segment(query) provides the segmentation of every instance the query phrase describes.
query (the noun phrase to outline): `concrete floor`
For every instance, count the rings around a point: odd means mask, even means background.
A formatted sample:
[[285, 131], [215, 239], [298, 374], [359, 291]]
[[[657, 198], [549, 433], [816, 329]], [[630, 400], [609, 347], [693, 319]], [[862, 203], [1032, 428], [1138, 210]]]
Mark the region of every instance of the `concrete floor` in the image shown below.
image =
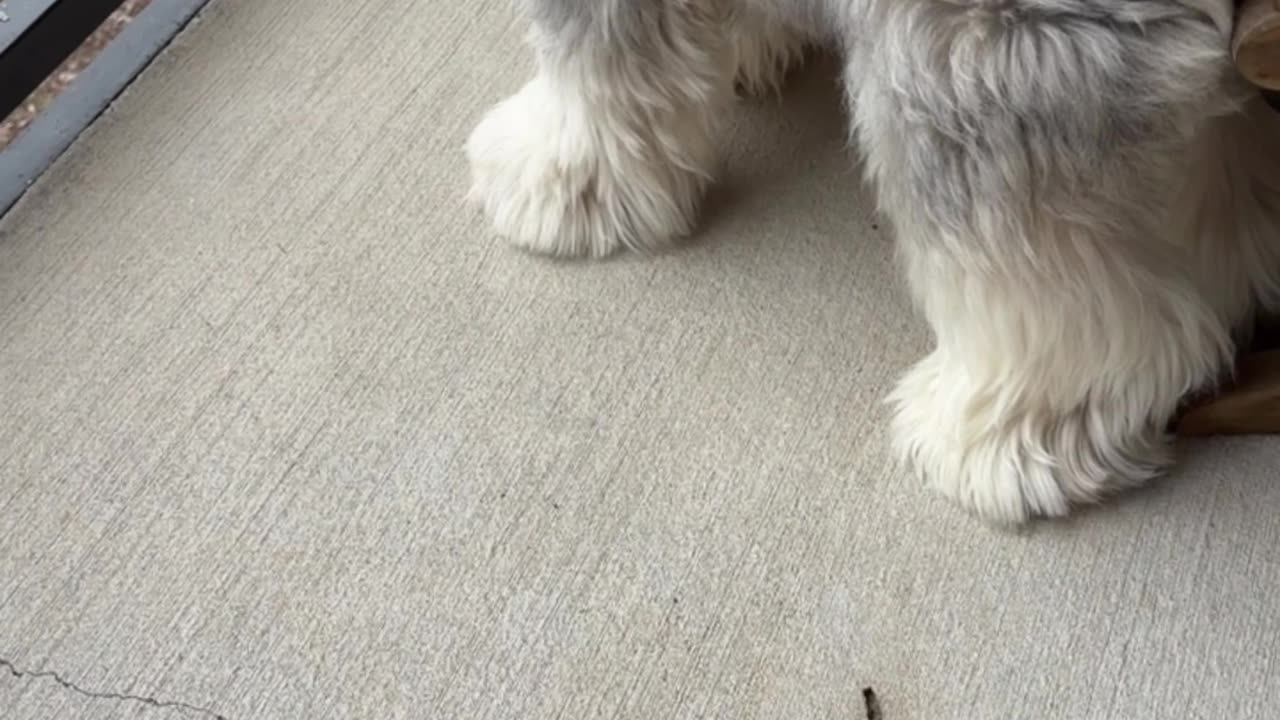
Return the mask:
[[0, 718], [73, 718], [866, 718], [861, 688], [875, 687], [886, 719], [1271, 718], [1280, 704], [1280, 442], [1243, 439], [1187, 444], [1173, 477], [1097, 511], [1016, 536], [986, 531], [913, 482], [885, 454], [883, 395], [929, 340], [894, 274], [890, 238], [879, 229], [842, 139], [840, 106], [829, 67], [804, 72], [782, 105], [745, 106], [728, 145], [728, 170], [696, 243], [669, 256], [586, 265], [543, 262], [506, 249], [461, 202], [467, 171], [458, 149], [481, 112], [524, 80], [530, 68], [509, 0], [389, 0], [382, 2], [218, 0], [0, 224]]

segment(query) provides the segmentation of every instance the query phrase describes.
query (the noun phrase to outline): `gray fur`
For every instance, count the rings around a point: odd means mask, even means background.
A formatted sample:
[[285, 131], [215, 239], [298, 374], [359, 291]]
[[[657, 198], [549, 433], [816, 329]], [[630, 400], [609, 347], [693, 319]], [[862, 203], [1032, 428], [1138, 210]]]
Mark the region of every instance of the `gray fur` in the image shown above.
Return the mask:
[[[849, 64], [848, 78], [862, 146], [891, 149], [892, 157], [880, 158], [882, 192], [900, 194], [899, 202], [917, 207], [937, 225], [955, 231], [971, 226], [974, 212], [994, 204], [1008, 207], [1007, 218], [1028, 217], [1033, 206], [1085, 217], [1111, 217], [1156, 203], [1164, 193], [1155, 187], [1177, 179], [1172, 166], [1208, 118], [1238, 106], [1240, 88], [1228, 79], [1233, 70], [1226, 52], [1229, 30], [1204, 13], [1173, 0], [977, 0], [970, 2], [894, 0], [871, 12]], [[994, 242], [1033, 237], [1026, 228], [1010, 227]], [[883, 114], [879, 119], [858, 114], [859, 109]]]
[[607, 57], [609, 62], [622, 63], [657, 70], [665, 65], [665, 57], [679, 40], [680, 24], [690, 21], [690, 13], [671, 0], [523, 0], [534, 25], [549, 41], [542, 48], [561, 62], [576, 54], [585, 52]]
[[1018, 523], [1032, 515], [1056, 515], [1157, 475], [1171, 460], [1164, 429], [1186, 393], [1216, 381], [1235, 353], [1233, 336], [1259, 309], [1280, 310], [1280, 125], [1236, 75], [1228, 54], [1234, 0], [526, 0], [541, 61], [539, 77], [483, 121], [469, 142], [474, 191], [502, 233], [538, 252], [592, 256], [661, 246], [694, 227], [698, 197], [714, 173], [716, 136], [723, 129], [735, 71], [743, 88], [771, 88], [801, 42], [823, 43], [843, 53], [853, 136], [885, 214], [892, 220], [911, 290], [934, 332], [937, 348], [906, 375], [892, 395], [896, 446], [940, 491], [990, 520]]

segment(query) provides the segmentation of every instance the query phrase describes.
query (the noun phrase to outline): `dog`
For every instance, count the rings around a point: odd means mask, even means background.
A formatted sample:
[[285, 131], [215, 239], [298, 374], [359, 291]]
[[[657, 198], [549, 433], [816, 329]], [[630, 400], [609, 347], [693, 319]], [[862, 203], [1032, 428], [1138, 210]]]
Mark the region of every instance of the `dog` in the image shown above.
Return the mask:
[[472, 172], [470, 197], [501, 236], [536, 254], [598, 258], [624, 250], [654, 252], [695, 231], [700, 199], [717, 172], [717, 136], [740, 93], [775, 89], [809, 45], [824, 45], [840, 52], [853, 138], [882, 213], [891, 221], [907, 285], [932, 330], [935, 348], [902, 377], [891, 395], [894, 447], [932, 487], [990, 524], [1009, 525], [1064, 515], [1158, 476], [1174, 462], [1168, 426], [1186, 397], [1221, 382], [1258, 313], [1280, 310], [1280, 123], [1230, 62], [1233, 0], [522, 0], [537, 70], [526, 86], [488, 111], [465, 144]]

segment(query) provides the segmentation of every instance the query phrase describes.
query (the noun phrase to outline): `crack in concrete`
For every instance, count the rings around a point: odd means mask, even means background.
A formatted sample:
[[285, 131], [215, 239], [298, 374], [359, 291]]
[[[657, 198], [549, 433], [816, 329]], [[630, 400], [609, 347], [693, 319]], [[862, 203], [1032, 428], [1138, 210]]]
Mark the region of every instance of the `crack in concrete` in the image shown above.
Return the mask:
[[5, 668], [14, 678], [51, 679], [64, 688], [82, 696], [94, 699], [134, 702], [161, 709], [175, 709], [188, 713], [195, 713], [217, 720], [230, 720], [226, 717], [209, 709], [177, 701], [161, 701], [152, 697], [86, 690], [69, 681], [52, 671], [35, 671], [21, 670], [8, 660], [0, 657], [0, 668]]

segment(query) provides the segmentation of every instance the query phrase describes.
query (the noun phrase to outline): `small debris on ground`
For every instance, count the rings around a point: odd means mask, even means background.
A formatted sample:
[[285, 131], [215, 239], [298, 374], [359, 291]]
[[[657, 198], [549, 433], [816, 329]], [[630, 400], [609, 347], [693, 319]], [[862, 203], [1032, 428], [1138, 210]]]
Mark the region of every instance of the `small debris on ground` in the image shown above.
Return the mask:
[[881, 708], [876, 694], [873, 688], [869, 687], [863, 689], [862, 693], [866, 710], [866, 720], [882, 720]]

